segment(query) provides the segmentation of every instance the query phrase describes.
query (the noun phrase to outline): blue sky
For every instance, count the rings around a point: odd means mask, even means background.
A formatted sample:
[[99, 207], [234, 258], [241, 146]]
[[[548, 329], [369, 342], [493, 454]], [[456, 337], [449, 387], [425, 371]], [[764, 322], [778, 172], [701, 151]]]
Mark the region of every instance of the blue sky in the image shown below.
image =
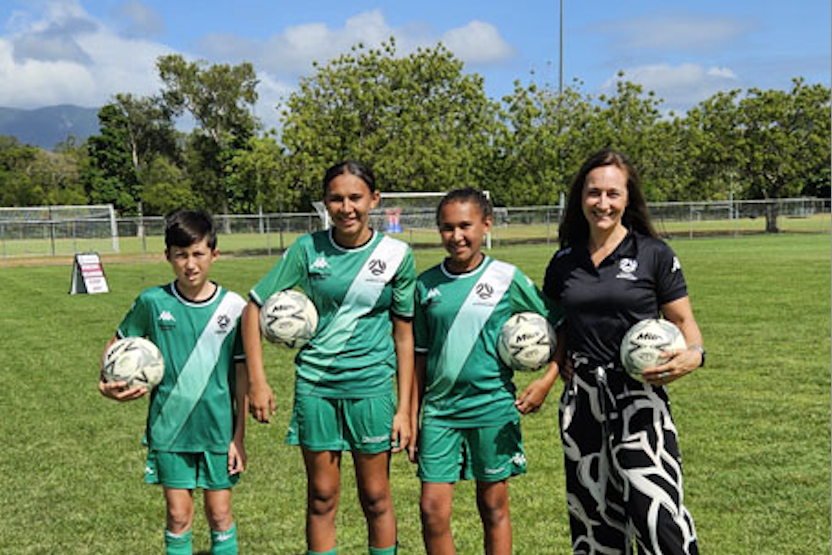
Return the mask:
[[[0, 5], [0, 106], [27, 108], [63, 103], [98, 107], [116, 93], [153, 94], [160, 89], [153, 62], [160, 55], [175, 52], [213, 62], [253, 61], [261, 80], [256, 114], [271, 125], [277, 122], [276, 104], [295, 89], [300, 77], [310, 73], [312, 61], [326, 62], [360, 40], [371, 47], [394, 35], [401, 54], [441, 41], [466, 63], [465, 70], [482, 74], [488, 95], [497, 100], [512, 90], [514, 80], [548, 82], [557, 87], [559, 63], [559, 2], [555, 0], [521, 0], [493, 2], [466, 0], [375, 1], [277, 0], [196, 1], [192, 0], [4, 0]], [[792, 77], [802, 76], [812, 83], [830, 84], [832, 17], [829, 0], [730, 0], [666, 1], [654, 0], [602, 1], [564, 0], [564, 83], [580, 79], [582, 91], [595, 95], [609, 91], [619, 70], [664, 98], [664, 108], [682, 111], [722, 89], [787, 88]]]

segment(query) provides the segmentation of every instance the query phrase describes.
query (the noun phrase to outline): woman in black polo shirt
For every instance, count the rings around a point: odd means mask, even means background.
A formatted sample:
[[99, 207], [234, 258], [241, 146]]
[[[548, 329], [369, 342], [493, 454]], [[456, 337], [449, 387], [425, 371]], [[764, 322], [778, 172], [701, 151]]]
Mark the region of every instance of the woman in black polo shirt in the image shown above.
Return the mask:
[[[560, 420], [573, 548], [575, 553], [632, 553], [634, 538], [644, 554], [698, 554], [694, 522], [683, 502], [681, 459], [665, 386], [705, 364], [701, 334], [694, 318], [680, 264], [670, 247], [659, 239], [652, 226], [636, 173], [625, 156], [612, 150], [602, 150], [587, 160], [573, 182], [560, 232], [561, 248], [549, 263], [543, 290], [566, 311], [565, 323], [559, 332], [559, 364], [567, 381], [561, 401]], [[661, 316], [679, 326], [689, 348], [674, 352], [667, 363], [644, 372], [645, 384], [630, 377], [620, 366], [619, 346], [625, 332], [639, 320]]]

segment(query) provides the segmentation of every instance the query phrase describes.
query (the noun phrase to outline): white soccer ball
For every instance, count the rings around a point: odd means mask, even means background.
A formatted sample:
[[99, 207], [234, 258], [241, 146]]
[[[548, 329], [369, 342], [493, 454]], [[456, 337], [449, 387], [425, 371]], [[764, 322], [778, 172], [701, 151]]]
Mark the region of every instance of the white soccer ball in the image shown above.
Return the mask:
[[498, 354], [505, 364], [517, 371], [535, 371], [546, 365], [552, 358], [556, 345], [556, 335], [552, 326], [542, 315], [532, 312], [522, 312], [513, 315], [505, 323], [501, 329], [497, 344]]
[[155, 344], [143, 337], [127, 337], [114, 342], [105, 353], [102, 362], [102, 374], [104, 382], [114, 382], [125, 381], [129, 387], [139, 386], [151, 389], [160, 383], [163, 377], [165, 365], [163, 356]]
[[318, 314], [315, 306], [303, 293], [293, 290], [286, 290], [274, 294], [267, 299], [260, 311], [260, 326], [262, 334], [268, 341], [274, 344], [294, 348], [302, 347], [314, 336], [318, 323]]
[[620, 350], [621, 361], [626, 371], [635, 378], [641, 380], [644, 369], [665, 363], [668, 359], [660, 355], [664, 351], [682, 349], [686, 348], [685, 338], [677, 326], [668, 320], [660, 319], [645, 319], [632, 326], [625, 335], [621, 343]]

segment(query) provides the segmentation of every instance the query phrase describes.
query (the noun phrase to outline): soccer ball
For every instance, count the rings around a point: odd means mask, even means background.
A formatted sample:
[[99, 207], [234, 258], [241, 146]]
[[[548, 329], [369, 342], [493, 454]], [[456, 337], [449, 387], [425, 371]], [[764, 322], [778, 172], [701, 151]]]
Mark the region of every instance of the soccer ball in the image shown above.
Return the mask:
[[106, 352], [102, 361], [102, 374], [104, 382], [126, 382], [128, 387], [144, 387], [151, 389], [160, 383], [164, 374], [164, 359], [157, 346], [147, 339], [140, 337], [129, 337], [115, 341]]
[[635, 378], [641, 380], [644, 369], [665, 363], [668, 358], [660, 356], [662, 351], [682, 349], [686, 348], [685, 338], [677, 326], [671, 322], [663, 319], [646, 319], [637, 323], [628, 330], [621, 343], [620, 352], [621, 361], [626, 371]]
[[555, 350], [556, 342], [556, 336], [553, 327], [542, 315], [532, 312], [523, 312], [512, 315], [505, 323], [501, 329], [498, 339], [497, 346], [498, 353], [503, 362], [514, 370], [521, 371], [534, 371], [539, 369], [551, 360]]
[[260, 311], [260, 326], [263, 336], [271, 343], [292, 348], [302, 347], [311, 339], [316, 330], [318, 322], [318, 313], [313, 303], [303, 293], [293, 290], [286, 290], [274, 294], [267, 299]]

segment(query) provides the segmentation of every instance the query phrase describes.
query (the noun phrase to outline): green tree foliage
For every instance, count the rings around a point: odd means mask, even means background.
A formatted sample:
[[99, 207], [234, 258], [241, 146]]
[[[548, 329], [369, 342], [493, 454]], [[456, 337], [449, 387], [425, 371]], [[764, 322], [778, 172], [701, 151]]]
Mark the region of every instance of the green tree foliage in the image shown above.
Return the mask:
[[146, 213], [163, 215], [177, 208], [195, 208], [199, 206], [199, 199], [192, 189], [190, 181], [183, 170], [165, 157], [159, 155], [150, 162], [145, 173], [145, 185], [142, 197]]
[[90, 160], [85, 172], [85, 180], [90, 200], [100, 203], [113, 203], [120, 212], [131, 214], [136, 212], [143, 194], [145, 175], [152, 160], [159, 156], [167, 156], [174, 160], [178, 158], [176, 143], [176, 136], [171, 113], [158, 97], [135, 97], [129, 94], [117, 94], [112, 102], [102, 107], [99, 113], [99, 135], [88, 138], [88, 149]]
[[192, 177], [192, 185], [211, 209], [220, 209], [224, 212], [241, 210], [244, 206], [234, 199], [244, 199], [244, 203], [251, 204], [251, 199], [245, 199], [244, 193], [234, 189], [234, 181], [229, 179], [230, 163], [235, 150], [244, 148], [259, 126], [251, 110], [258, 97], [256, 87], [258, 81], [252, 64], [246, 62], [235, 66], [224, 64], [208, 64], [203, 61], [188, 62], [180, 54], [161, 56], [156, 63], [164, 86], [162, 97], [172, 113], [180, 115], [187, 111], [198, 124], [188, 143], [190, 150], [187, 164]]
[[[737, 144], [742, 172], [747, 184], [749, 195], [753, 198], [773, 199], [798, 195], [805, 188], [819, 182], [828, 184], [830, 176], [830, 98], [829, 89], [820, 85], [806, 85], [802, 79], [794, 79], [791, 91], [750, 89], [746, 97], [738, 102], [740, 139]], [[777, 232], [776, 204], [771, 204], [767, 214], [767, 232]]]
[[284, 163], [283, 159], [284, 155], [283, 149], [272, 136], [267, 135], [262, 137], [252, 137], [248, 142], [247, 148], [236, 151], [231, 163], [231, 173], [229, 178], [232, 182], [232, 189], [242, 196], [236, 201], [245, 207], [246, 213], [255, 213], [261, 209], [267, 212], [284, 211], [287, 206], [297, 206], [300, 192], [288, 186], [289, 182], [282, 178]]
[[503, 98], [503, 125], [498, 128], [495, 144], [497, 151], [495, 168], [501, 177], [493, 192], [497, 203], [509, 206], [558, 204], [560, 194], [568, 191], [570, 181], [591, 148], [589, 130], [592, 126], [596, 110], [578, 89], [579, 83], [559, 93], [548, 87], [539, 87], [533, 83], [524, 87], [516, 80], [514, 93]]
[[488, 188], [496, 181], [490, 166], [493, 151], [490, 147], [497, 122], [497, 105], [485, 96], [481, 76], [463, 73], [463, 64], [441, 45], [419, 50], [405, 57], [397, 57], [393, 39], [378, 49], [365, 50], [362, 45], [323, 66], [316, 66], [315, 74], [301, 80], [299, 90], [290, 96], [282, 113], [283, 127], [281, 139], [286, 149], [285, 175], [291, 187], [302, 190], [302, 207], [321, 197], [320, 180], [327, 166], [346, 158], [357, 158], [372, 165], [381, 188], [388, 191], [435, 191], [470, 185]]

